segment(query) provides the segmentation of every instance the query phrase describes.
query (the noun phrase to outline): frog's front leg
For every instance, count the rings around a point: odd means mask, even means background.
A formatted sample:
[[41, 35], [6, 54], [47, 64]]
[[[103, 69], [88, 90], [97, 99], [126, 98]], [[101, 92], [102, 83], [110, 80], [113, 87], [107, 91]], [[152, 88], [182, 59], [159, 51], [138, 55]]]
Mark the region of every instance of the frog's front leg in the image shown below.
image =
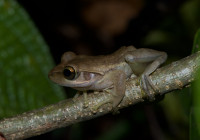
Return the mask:
[[84, 102], [83, 107], [86, 108], [87, 108], [89, 103], [87, 102], [89, 102], [87, 96], [87, 91], [82, 91], [84, 92], [80, 91], [76, 91], [78, 92], [76, 93], [72, 100], [74, 101], [72, 102], [76, 102], [78, 97], [79, 97], [82, 92], [83, 94]]
[[[104, 77], [106, 77], [102, 82], [108, 81], [112, 83], [112, 88], [108, 90], [102, 90], [105, 92], [111, 92], [112, 96], [110, 100], [106, 100], [98, 104], [91, 109], [95, 112], [99, 109], [98, 108], [107, 103], [112, 103], [112, 107], [113, 113], [116, 113], [118, 109], [117, 107], [120, 103], [125, 95], [125, 88], [126, 76], [124, 72], [120, 70], [115, 70], [111, 72], [107, 74], [108, 75]], [[101, 84], [103, 83], [98, 83]]]
[[86, 108], [88, 107], [89, 102], [87, 96], [87, 91], [83, 91], [84, 100], [84, 104], [83, 107]]
[[144, 91], [147, 93], [151, 101], [152, 100], [155, 98], [150, 94], [149, 87], [149, 86], [156, 92], [158, 92], [157, 88], [153, 85], [152, 81], [149, 79], [149, 75], [157, 69], [161, 64], [165, 62], [167, 58], [167, 54], [165, 52], [161, 52], [154, 50], [141, 48], [129, 53], [125, 56], [125, 60], [128, 62], [131, 67], [133, 71], [136, 74], [140, 74], [141, 76], [141, 80]]
[[73, 102], [76, 102], [77, 98], [80, 96], [81, 92], [82, 91], [77, 91], [77, 92], [73, 98], [72, 97]]
[[117, 71], [113, 72], [112, 76], [113, 82], [113, 86], [112, 97], [113, 95], [112, 103], [113, 111], [116, 112], [118, 110], [117, 107], [120, 103], [125, 95], [126, 83], [125, 85], [126, 81], [126, 76], [124, 72], [119, 70], [115, 70]]

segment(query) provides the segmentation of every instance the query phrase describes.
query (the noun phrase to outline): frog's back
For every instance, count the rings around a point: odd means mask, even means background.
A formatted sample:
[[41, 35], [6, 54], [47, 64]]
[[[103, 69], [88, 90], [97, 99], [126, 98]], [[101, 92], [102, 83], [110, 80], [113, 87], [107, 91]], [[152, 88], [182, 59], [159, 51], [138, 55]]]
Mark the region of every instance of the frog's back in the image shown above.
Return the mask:
[[87, 71], [99, 73], [105, 73], [105, 72], [110, 70], [115, 69], [122, 67], [122, 65], [125, 65], [124, 58], [125, 55], [131, 51], [135, 51], [133, 50], [137, 49], [132, 46], [127, 46], [129, 47], [121, 47], [120, 49], [113, 53], [109, 55], [90, 56], [80, 55], [79, 54], [76, 58], [69, 62], [70, 63], [77, 66], [80, 71]]

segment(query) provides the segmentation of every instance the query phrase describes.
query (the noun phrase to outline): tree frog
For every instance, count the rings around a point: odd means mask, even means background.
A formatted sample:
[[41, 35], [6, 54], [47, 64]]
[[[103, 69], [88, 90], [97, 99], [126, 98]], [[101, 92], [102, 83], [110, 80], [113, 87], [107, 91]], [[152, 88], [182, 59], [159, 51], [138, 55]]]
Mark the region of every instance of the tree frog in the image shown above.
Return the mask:
[[62, 55], [61, 59], [61, 63], [55, 67], [49, 72], [48, 77], [54, 82], [60, 85], [70, 87], [80, 91], [86, 91], [90, 90], [99, 91], [108, 89], [111, 89], [113, 98], [112, 99], [112, 106], [115, 110], [123, 98], [125, 94], [125, 84], [126, 80], [130, 78], [132, 74], [136, 76], [141, 76], [141, 80], [142, 86], [145, 92], [152, 98], [152, 97], [149, 91], [149, 87], [155, 89], [150, 79], [149, 80], [149, 75], [157, 69], [160, 65], [166, 61], [167, 57], [167, 53], [149, 49], [143, 48], [137, 49], [132, 46], [127, 46], [129, 47], [124, 46], [115, 52], [109, 55], [90, 56], [82, 55], [77, 55], [72, 52], [66, 52]]

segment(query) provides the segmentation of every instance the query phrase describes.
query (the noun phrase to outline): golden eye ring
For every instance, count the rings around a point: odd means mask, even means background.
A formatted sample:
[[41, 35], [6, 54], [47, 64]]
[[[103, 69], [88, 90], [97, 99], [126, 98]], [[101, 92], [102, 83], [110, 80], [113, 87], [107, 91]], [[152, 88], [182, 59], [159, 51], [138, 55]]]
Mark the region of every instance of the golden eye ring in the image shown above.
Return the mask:
[[70, 66], [66, 66], [63, 71], [63, 73], [64, 77], [68, 80], [72, 80], [75, 79], [77, 73], [76, 72], [74, 68]]

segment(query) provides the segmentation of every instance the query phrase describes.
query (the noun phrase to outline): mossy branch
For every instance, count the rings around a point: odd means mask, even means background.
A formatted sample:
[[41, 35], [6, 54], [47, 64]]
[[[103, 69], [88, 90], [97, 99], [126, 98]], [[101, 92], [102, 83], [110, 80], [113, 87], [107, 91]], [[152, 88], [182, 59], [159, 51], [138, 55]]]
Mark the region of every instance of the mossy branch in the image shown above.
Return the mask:
[[[60, 102], [56, 104], [50, 105], [40, 109], [28, 112], [9, 118], [4, 119], [0, 121], [0, 130], [3, 134], [7, 140], [16, 139], [24, 139], [33, 136], [39, 135], [48, 132], [57, 128], [63, 127], [79, 122], [92, 119], [103, 115], [111, 112], [111, 104], [109, 103], [101, 106], [95, 114], [93, 108], [97, 105], [103, 102], [111, 100], [112, 97], [111, 94], [105, 92], [101, 92], [97, 94], [92, 93], [88, 95], [88, 107], [84, 109], [84, 100], [83, 96], [79, 96], [75, 101], [72, 99], [68, 99]], [[152, 89], [150, 89], [152, 94], [155, 95], [168, 93], [173, 90], [180, 89], [191, 83], [194, 79], [200, 65], [200, 52], [197, 53], [178, 61], [171, 64], [158, 69], [149, 77], [158, 90], [159, 88], [159, 93], [155, 93]], [[119, 106], [119, 109], [142, 102], [147, 99], [147, 94], [144, 93], [139, 83], [140, 79], [138, 78], [130, 78], [126, 83], [126, 94]]]

